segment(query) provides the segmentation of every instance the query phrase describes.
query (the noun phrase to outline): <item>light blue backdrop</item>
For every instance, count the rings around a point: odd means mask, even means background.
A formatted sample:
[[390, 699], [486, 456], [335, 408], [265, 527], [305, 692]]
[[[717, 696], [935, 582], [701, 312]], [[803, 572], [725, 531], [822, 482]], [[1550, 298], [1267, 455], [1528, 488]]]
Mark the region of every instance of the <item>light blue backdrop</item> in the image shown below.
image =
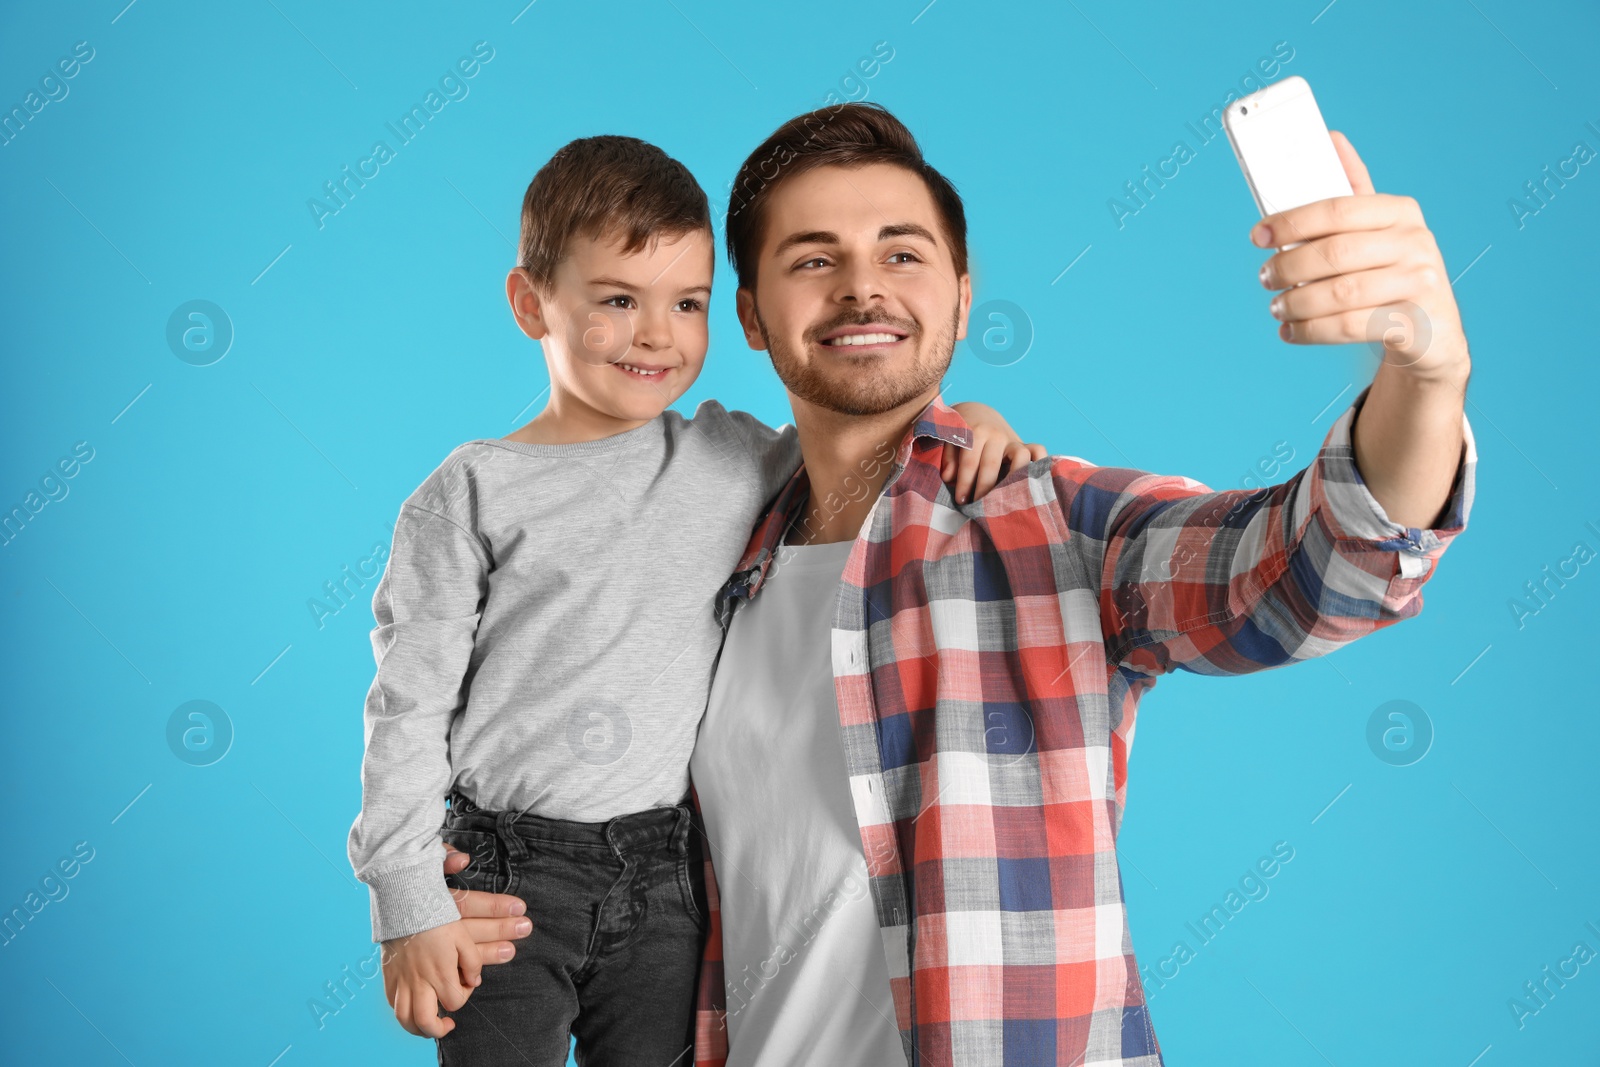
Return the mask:
[[[1236, 486], [1277, 454], [1302, 467], [1373, 367], [1364, 347], [1302, 348], [1278, 342], [1246, 231], [1257, 215], [1227, 145], [1192, 129], [1277, 47], [1364, 156], [1379, 189], [1418, 197], [1452, 271], [1476, 358], [1469, 411], [1481, 452], [1476, 513], [1427, 589], [1423, 614], [1324, 661], [1239, 680], [1169, 677], [1146, 703], [1133, 760], [1123, 850], [1135, 946], [1152, 971], [1184, 941], [1194, 954], [1149, 985], [1153, 1018], [1171, 1064], [1504, 1064], [1592, 1062], [1600, 1041], [1600, 963], [1569, 961], [1578, 942], [1600, 952], [1596, 703], [1600, 526], [1595, 469], [1595, 248], [1600, 229], [1600, 112], [1592, 3], [1302, 1], [1264, 6], [829, 2], [767, 10], [702, 0], [586, 5], [561, 0], [338, 6], [288, 0], [220, 4], [96, 1], [7, 8], [0, 43], [0, 108], [21, 107], [1, 146], [5, 400], [0, 507], [50, 500], [8, 533], [0, 558], [7, 654], [2, 909], [49, 901], [5, 935], [1, 997], [9, 1063], [303, 1065], [435, 1062], [432, 1045], [400, 1032], [377, 981], [330, 999], [325, 985], [369, 959], [366, 894], [347, 868], [344, 836], [357, 809], [372, 581], [320, 624], [308, 604], [374, 554], [406, 493], [459, 441], [504, 434], [531, 416], [548, 380], [536, 348], [513, 327], [502, 297], [525, 183], [557, 146], [581, 134], [624, 132], [658, 142], [691, 166], [718, 206], [742, 156], [791, 114], [862, 94], [896, 110], [967, 199], [977, 298], [1019, 308], [954, 360], [945, 395], [989, 401], [1051, 450]], [[712, 395], [778, 423], [788, 411], [765, 357], [739, 342], [726, 263], [719, 268], [708, 369], [680, 407]], [[1189, 928], [1280, 841], [1294, 858], [1206, 945]], [[478, 42], [493, 52], [407, 145], [387, 130]], [[194, 700], [214, 703], [232, 736], [221, 759], [201, 767], [168, 722]], [[319, 224], [308, 203], [382, 139], [395, 155]], [[214, 303], [233, 336], [169, 341], [169, 320], [196, 299]], [[1183, 141], [1193, 155], [1138, 205], [1123, 190]], [[882, 41], [892, 59], [851, 77]]]

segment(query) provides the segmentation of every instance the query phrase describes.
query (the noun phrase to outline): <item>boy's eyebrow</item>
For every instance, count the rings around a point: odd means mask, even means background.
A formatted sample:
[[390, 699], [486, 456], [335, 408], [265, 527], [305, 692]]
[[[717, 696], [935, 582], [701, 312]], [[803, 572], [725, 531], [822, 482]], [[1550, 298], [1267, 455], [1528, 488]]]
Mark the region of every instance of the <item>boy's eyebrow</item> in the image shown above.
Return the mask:
[[[835, 232], [818, 230], [791, 234], [780, 241], [774, 251], [774, 255], [780, 255], [789, 248], [799, 245], [812, 244], [839, 244], [839, 237]], [[898, 237], [919, 237], [937, 246], [937, 238], [926, 228], [913, 222], [904, 222], [883, 225], [878, 232], [877, 239], [883, 241]]]
[[[589, 279], [589, 285], [600, 288], [615, 288], [633, 292], [637, 291], [640, 287], [620, 279], [606, 276]], [[684, 288], [682, 292], [703, 292], [708, 293], [712, 291], [710, 286], [701, 284]]]

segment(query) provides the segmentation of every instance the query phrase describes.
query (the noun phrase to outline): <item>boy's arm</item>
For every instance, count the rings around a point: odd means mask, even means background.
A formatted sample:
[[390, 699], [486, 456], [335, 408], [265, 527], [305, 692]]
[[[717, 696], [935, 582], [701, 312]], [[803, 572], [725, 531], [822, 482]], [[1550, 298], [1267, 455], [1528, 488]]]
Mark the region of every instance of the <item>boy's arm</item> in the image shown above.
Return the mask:
[[1005, 473], [1018, 470], [1032, 461], [1045, 458], [1049, 452], [1043, 445], [1024, 443], [997, 410], [978, 402], [962, 402], [951, 405], [974, 431], [972, 447], [965, 449], [946, 443], [940, 476], [950, 485], [956, 502], [963, 504], [988, 493]]
[[431, 507], [454, 510], [443, 495], [419, 492], [402, 507], [391, 554], [372, 603], [376, 625], [370, 637], [378, 667], [365, 703], [365, 753], [362, 766], [362, 809], [349, 832], [348, 854], [357, 875], [371, 890], [372, 940], [389, 941], [457, 920], [456, 906], [439, 866], [445, 795], [453, 780], [449, 757], [449, 731], [453, 717], [466, 700], [463, 679], [471, 657], [483, 599], [487, 595], [489, 558], [477, 535]]
[[[1043, 445], [1025, 444], [998, 412], [982, 403], [964, 402], [952, 405], [974, 431], [972, 447], [965, 449], [946, 444], [941, 475], [961, 504], [986, 494], [1006, 472], [1026, 466], [1030, 461], [1044, 458], [1049, 454]], [[732, 442], [729, 453], [750, 456], [760, 486], [757, 495], [762, 505], [773, 499], [793, 475], [801, 461], [798, 436], [792, 424], [772, 429], [744, 411], [727, 412], [716, 401], [706, 401], [697, 409], [693, 424], [709, 433], [726, 435]]]

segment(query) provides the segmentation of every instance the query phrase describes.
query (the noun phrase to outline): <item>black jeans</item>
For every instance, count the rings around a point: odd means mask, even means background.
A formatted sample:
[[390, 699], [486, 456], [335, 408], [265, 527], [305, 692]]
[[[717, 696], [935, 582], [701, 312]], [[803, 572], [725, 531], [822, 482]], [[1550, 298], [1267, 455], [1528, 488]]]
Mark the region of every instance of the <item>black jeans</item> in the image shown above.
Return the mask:
[[512, 961], [483, 967], [481, 982], [462, 1009], [449, 1013], [457, 1027], [437, 1043], [441, 1067], [493, 1065], [559, 1067], [567, 1062], [570, 1035], [577, 1036], [576, 1061], [584, 1067], [686, 1067], [691, 1064], [697, 975], [708, 921], [700, 831], [688, 804], [646, 810], [591, 824], [479, 809], [471, 800], [453, 792], [442, 833], [444, 840], [473, 857], [469, 867], [448, 879], [451, 887], [514, 894], [525, 900], [533, 932], [518, 942]]

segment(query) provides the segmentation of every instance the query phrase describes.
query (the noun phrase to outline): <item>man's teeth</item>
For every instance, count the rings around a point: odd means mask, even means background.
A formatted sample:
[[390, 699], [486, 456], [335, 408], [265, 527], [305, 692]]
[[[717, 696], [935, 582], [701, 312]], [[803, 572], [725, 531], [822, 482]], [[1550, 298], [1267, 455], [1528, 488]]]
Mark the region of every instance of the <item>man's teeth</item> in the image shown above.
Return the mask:
[[624, 363], [618, 365], [628, 371], [645, 376], [656, 376], [665, 373], [666, 368], [654, 370], [649, 370]]
[[831, 346], [853, 346], [880, 343], [893, 343], [901, 339], [899, 335], [888, 333], [871, 333], [867, 334], [852, 334], [842, 335], [829, 340], [825, 343]]

